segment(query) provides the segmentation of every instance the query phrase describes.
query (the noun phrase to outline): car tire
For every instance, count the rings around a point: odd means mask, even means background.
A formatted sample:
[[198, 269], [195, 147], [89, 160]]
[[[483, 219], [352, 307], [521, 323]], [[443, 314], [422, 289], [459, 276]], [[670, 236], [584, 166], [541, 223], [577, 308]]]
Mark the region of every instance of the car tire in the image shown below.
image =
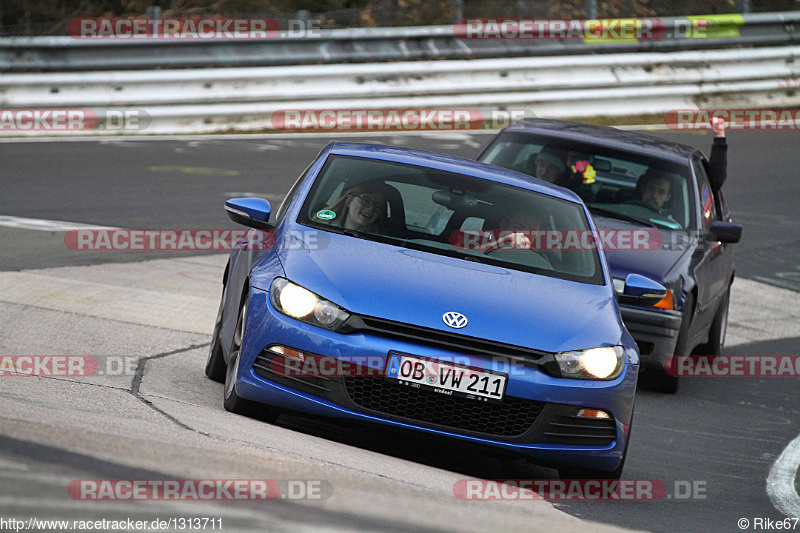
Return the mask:
[[236, 382], [238, 374], [241, 350], [244, 334], [244, 328], [246, 320], [249, 298], [247, 298], [242, 305], [237, 322], [231, 349], [231, 355], [226, 370], [223, 393], [223, 405], [227, 411], [246, 416], [254, 417], [267, 422], [273, 422], [277, 420], [278, 414], [261, 404], [240, 397], [236, 390]]
[[700, 346], [695, 350], [698, 354], [713, 356], [721, 355], [724, 345], [727, 327], [729, 305], [730, 301], [730, 285], [729, 285], [718, 310], [713, 320], [709, 333], [709, 339], [707, 343]]
[[223, 284], [223, 292], [213, 332], [206, 365], [205, 369], [205, 373], [208, 378], [219, 383], [224, 383], [226, 378], [226, 365], [220, 339], [220, 333], [223, 315], [223, 310], [226, 294], [226, 290], [227, 284]]
[[[640, 379], [641, 383], [645, 388], [659, 392], [668, 393], [674, 393], [678, 390], [680, 382], [679, 377], [668, 374], [665, 368], [648, 368], [642, 375]], [[687, 351], [690, 330], [695, 298], [693, 293], [689, 293], [684, 304], [683, 315], [673, 356], [680, 356], [690, 355]], [[675, 364], [674, 357], [668, 360], [670, 364]]]

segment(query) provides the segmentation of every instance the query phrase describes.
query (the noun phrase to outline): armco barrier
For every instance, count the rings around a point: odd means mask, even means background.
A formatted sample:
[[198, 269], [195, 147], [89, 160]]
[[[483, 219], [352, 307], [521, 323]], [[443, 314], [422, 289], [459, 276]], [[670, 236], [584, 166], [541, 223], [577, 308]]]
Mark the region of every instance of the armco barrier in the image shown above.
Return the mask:
[[316, 101], [371, 99], [373, 106], [383, 107], [382, 99], [392, 99], [393, 105], [434, 96], [444, 96], [467, 103], [494, 102], [498, 104], [517, 101], [511, 94], [526, 94], [531, 102], [551, 99], [549, 95], [574, 90], [593, 91], [599, 96], [611, 89], [657, 88], [665, 94], [683, 94], [681, 87], [691, 86], [700, 98], [710, 89], [726, 91], [726, 87], [744, 82], [774, 81], [772, 88], [778, 91], [779, 81], [800, 76], [800, 46], [733, 50], [547, 57], [490, 59], [465, 61], [412, 62], [245, 68], [65, 73], [9, 74], [0, 77], [0, 108], [52, 107], [121, 107], [199, 104], [280, 103], [280, 107], [314, 108], [305, 102]]
[[[486, 113], [501, 110], [535, 116], [573, 118], [667, 113], [670, 109], [787, 107], [800, 105], [798, 82], [800, 75], [800, 46], [789, 47], [662, 53], [594, 55], [553, 58], [525, 58], [372, 64], [301, 66], [245, 69], [210, 69], [133, 72], [8, 74], [0, 77], [0, 108], [78, 108], [128, 110], [144, 110], [148, 117], [146, 129], [109, 132], [101, 127], [82, 133], [95, 134], [120, 133], [202, 133], [236, 131], [275, 131], [271, 115], [282, 110], [441, 109], [474, 109]], [[0, 136], [41, 135], [42, 131], [0, 131]]]
[[[473, 40], [457, 38], [452, 25], [399, 28], [360, 28], [322, 31], [306, 37], [291, 37], [284, 33], [272, 40], [186, 40], [164, 41], [132, 40], [83, 40], [66, 37], [0, 38], [0, 72], [83, 71], [170, 68], [195, 68], [401, 61], [438, 59], [458, 59], [610, 53], [660, 52], [758, 46], [784, 46], [800, 42], [800, 12], [740, 14], [663, 18], [667, 33], [662, 39], [634, 42], [585, 43], [580, 40]], [[697, 23], [702, 18], [708, 29], [701, 38], [685, 38], [688, 29]]]
[[[271, 115], [282, 110], [467, 109], [488, 113], [506, 110], [512, 118], [519, 115], [567, 118], [661, 114], [674, 109], [723, 108], [780, 108], [800, 105], [800, 45], [732, 47], [734, 43], [772, 33], [771, 41], [794, 40], [793, 16], [800, 22], [800, 13], [728, 16], [728, 23], [739, 16], [741, 35], [727, 37], [730, 48], [653, 52], [659, 41], [632, 43], [637, 53], [610, 53], [611, 47], [624, 45], [585, 44], [573, 41], [534, 43], [515, 41], [456, 41], [465, 47], [480, 43], [504, 46], [572, 47], [569, 55], [519, 57], [494, 57], [485, 59], [362, 63], [357, 49], [340, 64], [150, 70], [139, 70], [144, 61], [119, 70], [7, 73], [0, 75], [0, 109], [91, 109], [98, 127], [85, 131], [49, 131], [0, 128], [0, 136], [56, 134], [167, 133], [198, 133], [277, 130]], [[452, 27], [434, 27], [328, 32], [327, 37], [345, 35], [375, 57], [388, 58], [364, 43], [385, 44], [440, 35], [442, 39], [452, 39]], [[167, 58], [168, 52], [206, 46], [253, 45], [250, 41], [232, 43], [181, 41], [176, 44], [136, 42], [119, 43], [70, 40], [70, 50], [161, 50], [161, 65], [182, 65]], [[146, 118], [137, 128], [115, 129], [105, 122], [127, 111], [143, 113]], [[46, 48], [67, 38], [29, 38]], [[447, 48], [441, 48], [432, 57], [448, 56]], [[710, 43], [696, 39], [684, 39], [703, 47]], [[295, 40], [294, 55], [302, 48], [302, 40]], [[63, 67], [69, 52], [56, 63]], [[211, 57], [204, 67], [216, 64]], [[233, 55], [231, 63], [242, 59]]]

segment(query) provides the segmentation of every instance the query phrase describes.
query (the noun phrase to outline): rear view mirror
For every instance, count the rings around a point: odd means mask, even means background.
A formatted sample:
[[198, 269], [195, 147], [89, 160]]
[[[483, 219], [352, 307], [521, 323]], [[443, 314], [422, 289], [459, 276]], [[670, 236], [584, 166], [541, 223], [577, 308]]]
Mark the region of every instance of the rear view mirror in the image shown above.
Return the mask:
[[455, 190], [451, 189], [450, 191], [435, 191], [432, 196], [433, 201], [453, 211], [457, 211], [466, 208], [475, 208], [479, 203], [477, 199], [459, 190]]
[[626, 278], [622, 294], [618, 293], [617, 296], [619, 303], [647, 307], [653, 306], [659, 302], [666, 296], [667, 290], [665, 287], [649, 278], [636, 274], [629, 274]]
[[257, 229], [268, 230], [274, 229], [274, 226], [268, 223], [270, 215], [270, 204], [266, 199], [251, 197], [231, 198], [225, 202], [225, 210], [231, 220], [239, 224]]
[[609, 172], [612, 170], [612, 164], [610, 160], [593, 157], [591, 161], [592, 166], [596, 171]]
[[737, 243], [740, 241], [742, 232], [742, 226], [734, 223], [719, 221], [713, 221], [706, 236], [707, 240], [714, 241], [718, 241], [724, 243]]

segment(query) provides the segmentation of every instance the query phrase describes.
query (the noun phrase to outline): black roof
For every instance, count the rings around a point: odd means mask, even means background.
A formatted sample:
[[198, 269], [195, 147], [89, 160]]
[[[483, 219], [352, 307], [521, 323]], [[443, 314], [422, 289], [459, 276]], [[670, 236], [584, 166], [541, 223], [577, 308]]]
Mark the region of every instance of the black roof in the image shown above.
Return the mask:
[[505, 128], [502, 132], [531, 134], [618, 149], [681, 163], [686, 163], [688, 158], [700, 150], [691, 146], [667, 141], [660, 138], [639, 132], [623, 130], [611, 127], [561, 120], [538, 118], [532, 118], [516, 122]]

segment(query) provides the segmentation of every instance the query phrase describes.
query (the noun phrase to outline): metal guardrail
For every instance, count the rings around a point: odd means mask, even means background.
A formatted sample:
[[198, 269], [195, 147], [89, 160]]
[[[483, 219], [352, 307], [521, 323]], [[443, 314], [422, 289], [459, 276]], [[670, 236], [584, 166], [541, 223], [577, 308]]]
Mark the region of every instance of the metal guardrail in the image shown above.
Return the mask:
[[800, 77], [800, 46], [733, 50], [521, 58], [486, 59], [467, 61], [414, 62], [276, 67], [68, 73], [7, 74], [0, 78], [0, 108], [57, 107], [122, 107], [203, 104], [275, 103], [284, 107], [314, 108], [307, 102], [370, 99], [373, 106], [381, 107], [382, 99], [416, 100], [436, 96], [473, 100], [479, 95], [496, 100], [498, 104], [510, 94], [527, 94], [529, 98], [552, 91], [585, 90], [596, 92], [625, 87], [667, 87], [693, 85], [698, 88], [736, 83]]
[[[145, 129], [113, 133], [200, 133], [242, 131], [275, 131], [281, 128], [272, 122], [272, 115], [288, 110], [467, 109], [488, 113], [504, 110], [557, 118], [662, 114], [674, 109], [786, 107], [800, 105], [800, 46], [656, 53], [589, 55], [471, 60], [249, 68], [71, 73], [6, 74], [0, 77], [0, 108], [90, 108], [102, 115], [103, 110], [141, 110], [149, 117]], [[0, 135], [43, 135], [41, 131], [0, 131]], [[81, 133], [109, 134], [102, 121], [99, 128]]]
[[[320, 31], [318, 35], [296, 38], [284, 33], [272, 40], [179, 40], [171, 41], [139, 40], [82, 40], [69, 37], [0, 38], [0, 72], [89, 71], [126, 69], [195, 68], [381, 62], [441, 59], [469, 59], [529, 56], [553, 56], [579, 54], [605, 54], [718, 49], [736, 47], [781, 46], [800, 43], [800, 11], [741, 15], [720, 15], [705, 17], [675, 17], [662, 19], [666, 27], [665, 38], [635, 42], [599, 42], [585, 43], [581, 40], [465, 40], [457, 37], [452, 26], [433, 26], [398, 28], [364, 28]], [[704, 38], [686, 38], [680, 36], [698, 18], [706, 18], [712, 31]]]

